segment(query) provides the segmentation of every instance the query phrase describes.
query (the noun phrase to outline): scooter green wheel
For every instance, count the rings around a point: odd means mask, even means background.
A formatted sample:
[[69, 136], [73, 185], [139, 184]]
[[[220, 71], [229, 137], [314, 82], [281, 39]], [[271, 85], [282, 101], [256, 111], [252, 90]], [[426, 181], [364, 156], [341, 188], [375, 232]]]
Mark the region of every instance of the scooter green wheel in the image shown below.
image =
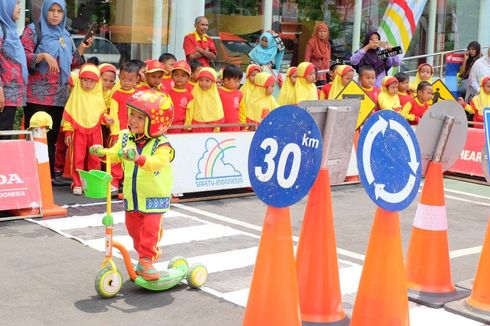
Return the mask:
[[106, 298], [110, 298], [115, 296], [120, 290], [122, 286], [123, 280], [121, 273], [117, 269], [115, 273], [111, 267], [105, 267], [104, 269], [100, 270], [96, 277], [95, 284], [95, 288], [97, 292], [101, 297]]
[[202, 264], [198, 263], [191, 265], [186, 275], [186, 280], [189, 286], [193, 288], [199, 288], [204, 285], [207, 280], [208, 274], [207, 268]]
[[184, 273], [187, 271], [188, 267], [188, 263], [186, 259], [184, 257], [180, 256], [177, 256], [173, 258], [172, 259], [168, 264], [168, 269], [171, 269], [176, 268], [184, 271]]

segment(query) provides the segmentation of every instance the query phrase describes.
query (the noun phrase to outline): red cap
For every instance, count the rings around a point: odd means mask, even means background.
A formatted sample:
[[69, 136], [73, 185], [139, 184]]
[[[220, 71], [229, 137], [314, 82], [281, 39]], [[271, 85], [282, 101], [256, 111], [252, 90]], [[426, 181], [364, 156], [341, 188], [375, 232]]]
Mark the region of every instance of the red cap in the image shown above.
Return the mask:
[[398, 82], [397, 78], [396, 78], [393, 76], [388, 76], [384, 77], [384, 78], [382, 82], [382, 86], [386, 87], [391, 84], [395, 82]]
[[105, 72], [114, 72], [112, 73], [117, 74], [117, 70], [115, 66], [111, 64], [107, 63], [103, 63], [98, 66], [101, 74]]
[[191, 69], [189, 64], [184, 60], [179, 60], [174, 64], [172, 68], [172, 72], [176, 70], [182, 70], [191, 75]]
[[161, 63], [157, 60], [149, 60], [147, 61], [146, 62], [147, 66], [147, 70], [146, 73], [151, 73], [155, 72], [160, 71], [164, 72], [165, 70], [162, 63]]
[[197, 81], [198, 80], [203, 77], [206, 77], [210, 79], [214, 82], [216, 82], [216, 73], [214, 69], [209, 67], [204, 67], [199, 73], [197, 77]]
[[79, 72], [79, 76], [80, 80], [82, 78], [91, 79], [97, 81], [98, 81], [100, 76], [100, 72], [96, 65], [90, 64], [84, 64], [81, 68]]

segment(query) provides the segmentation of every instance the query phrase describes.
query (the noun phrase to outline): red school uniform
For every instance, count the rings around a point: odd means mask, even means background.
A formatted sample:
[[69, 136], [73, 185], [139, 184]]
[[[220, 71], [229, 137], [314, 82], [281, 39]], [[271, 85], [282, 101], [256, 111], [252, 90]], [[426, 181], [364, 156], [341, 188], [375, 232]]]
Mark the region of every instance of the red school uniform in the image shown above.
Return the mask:
[[[414, 120], [408, 122], [412, 125], [417, 125], [419, 121], [427, 110], [429, 109], [429, 105], [427, 102], [423, 103], [419, 102], [418, 98], [413, 98], [415, 99], [411, 99], [404, 107], [404, 111], [405, 110], [411, 114], [414, 115]], [[410, 110], [407, 109], [410, 108]]]
[[380, 94], [381, 90], [378, 88], [374, 86], [370, 88], [367, 88], [361, 87], [371, 99], [375, 102], [376, 106], [378, 106], [378, 95]]
[[[209, 51], [215, 54], [217, 53], [216, 46], [215, 48], [214, 41], [209, 36], [205, 34], [201, 36], [196, 32], [190, 32], [184, 37], [183, 46], [187, 61], [189, 62], [189, 55], [196, 52], [196, 45], [204, 49], [208, 48]], [[205, 57], [200, 57], [195, 60], [200, 62], [204, 67], [210, 67], [209, 59]]]
[[[173, 86], [168, 93], [173, 102], [174, 108], [174, 118], [171, 126], [184, 125], [187, 105], [192, 99], [192, 95], [190, 91], [186, 89], [175, 89]], [[175, 133], [182, 133], [184, 129], [168, 129], [167, 134]]]
[[407, 103], [414, 98], [409, 94], [411, 93], [404, 93], [398, 92], [398, 96], [400, 101], [401, 106], [404, 107], [406, 103]]
[[[224, 123], [240, 123], [239, 114], [240, 106], [240, 102], [243, 96], [240, 90], [231, 90], [221, 86], [218, 90], [223, 107], [224, 115]], [[234, 127], [225, 127], [221, 128], [221, 131], [229, 132], [230, 131], [240, 131], [240, 126]]]
[[320, 89], [319, 100], [328, 99], [329, 93], [332, 86], [332, 82], [331, 82], [322, 86], [321, 91]]
[[160, 87], [160, 91], [165, 93], [168, 94], [169, 94], [171, 89], [174, 87], [174, 83], [172, 77], [171, 79], [171, 75], [166, 76], [164, 75], [161, 82]]

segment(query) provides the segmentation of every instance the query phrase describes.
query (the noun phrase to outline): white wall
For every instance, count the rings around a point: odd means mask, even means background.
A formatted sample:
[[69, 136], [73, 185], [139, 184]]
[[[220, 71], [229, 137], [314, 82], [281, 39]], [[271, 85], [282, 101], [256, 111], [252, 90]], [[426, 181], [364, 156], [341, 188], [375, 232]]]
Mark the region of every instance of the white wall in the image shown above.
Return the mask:
[[178, 60], [186, 58], [183, 49], [183, 39], [186, 34], [195, 30], [194, 25], [194, 21], [197, 16], [203, 16], [205, 9], [205, 0], [172, 0], [171, 3], [170, 26], [169, 36], [168, 52], [174, 54]]

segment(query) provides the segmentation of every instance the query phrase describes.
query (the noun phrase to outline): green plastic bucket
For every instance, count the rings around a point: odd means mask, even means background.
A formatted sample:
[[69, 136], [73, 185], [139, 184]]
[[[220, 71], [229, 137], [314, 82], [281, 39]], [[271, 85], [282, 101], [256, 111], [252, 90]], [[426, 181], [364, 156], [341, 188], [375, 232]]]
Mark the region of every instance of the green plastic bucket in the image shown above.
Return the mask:
[[111, 175], [104, 171], [96, 170], [90, 170], [89, 172], [82, 170], [77, 170], [79, 173], [81, 178], [83, 191], [85, 196], [91, 198], [106, 198], [107, 194], [107, 189], [112, 178]]

